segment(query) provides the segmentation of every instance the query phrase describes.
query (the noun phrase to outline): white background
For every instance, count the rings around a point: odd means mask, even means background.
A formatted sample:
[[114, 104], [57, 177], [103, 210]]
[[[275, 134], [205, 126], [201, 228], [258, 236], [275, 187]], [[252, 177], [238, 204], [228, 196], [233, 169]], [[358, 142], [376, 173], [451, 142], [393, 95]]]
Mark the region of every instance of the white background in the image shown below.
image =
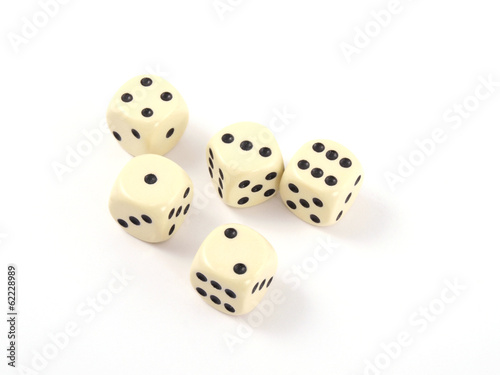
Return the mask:
[[[0, 140], [1, 185], [0, 204], [0, 311], [6, 310], [6, 269], [9, 262], [18, 266], [18, 366], [26, 367], [22, 374], [86, 375], [91, 374], [461, 374], [488, 375], [500, 372], [500, 344], [498, 248], [498, 135], [500, 87], [479, 88], [480, 99], [474, 98], [481, 79], [500, 82], [500, 26], [497, 3], [490, 0], [460, 1], [402, 0], [386, 26], [377, 28], [372, 11], [381, 12], [389, 6], [387, 1], [230, 1], [226, 13], [218, 14], [211, 1], [69, 1], [44, 19], [38, 1], [2, 2], [0, 17], [2, 39], [0, 66], [2, 129]], [[164, 76], [181, 91], [192, 115], [185, 135], [168, 157], [181, 165], [194, 181], [197, 197], [189, 220], [170, 241], [153, 246], [128, 236], [110, 217], [107, 207], [108, 193], [118, 172], [130, 158], [102, 126], [108, 101], [127, 79], [146, 72]], [[363, 163], [366, 181], [354, 206], [336, 226], [322, 228], [311, 227], [288, 212], [278, 196], [256, 208], [232, 210], [215, 197], [205, 165], [204, 150], [210, 136], [223, 127], [244, 120], [260, 122], [274, 130], [286, 162], [305, 141], [328, 137], [349, 147]], [[260, 312], [239, 318], [225, 316], [206, 305], [189, 286], [189, 265], [201, 242], [216, 225], [237, 221], [258, 230], [275, 246], [280, 263], [273, 289], [281, 297], [264, 319]], [[15, 374], [6, 365], [7, 325], [2, 315], [0, 374]], [[109, 300], [108, 284], [122, 271], [133, 279]], [[441, 130], [445, 134], [424, 158], [416, 143]], [[404, 173], [392, 190], [386, 173], [398, 174], [402, 158], [420, 164]], [[23, 25], [35, 18], [40, 28], [16, 47], [10, 40], [32, 30]], [[87, 300], [97, 297], [107, 302], [91, 315]], [[77, 334], [66, 341], [60, 333], [70, 324]], [[71, 171], [58, 176], [53, 166], [68, 164]], [[399, 350], [393, 342], [406, 333], [406, 346]], [[89, 151], [84, 130], [97, 135]], [[341, 46], [354, 45], [356, 53], [347, 58]], [[462, 285], [455, 295], [446, 289], [449, 282]], [[50, 336], [58, 336], [62, 347], [55, 352]], [[367, 28], [372, 35], [367, 43], [358, 31]], [[461, 117], [448, 117], [466, 101]], [[69, 156], [79, 148], [86, 154], [75, 160]], [[317, 246], [334, 243], [329, 255]], [[393, 359], [384, 353], [384, 345], [392, 347]]]

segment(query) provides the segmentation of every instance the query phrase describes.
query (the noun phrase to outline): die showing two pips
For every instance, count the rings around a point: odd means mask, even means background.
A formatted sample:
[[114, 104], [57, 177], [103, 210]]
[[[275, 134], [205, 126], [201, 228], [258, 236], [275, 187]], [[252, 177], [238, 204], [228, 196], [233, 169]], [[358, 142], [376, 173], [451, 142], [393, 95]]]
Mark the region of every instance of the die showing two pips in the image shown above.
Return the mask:
[[240, 224], [226, 224], [218, 227], [210, 233], [201, 245], [192, 263], [190, 274], [191, 284], [206, 303], [218, 310], [227, 314], [236, 315], [246, 314], [256, 307], [263, 297], [271, 284], [277, 268], [277, 255], [270, 243], [261, 235], [248, 227]]

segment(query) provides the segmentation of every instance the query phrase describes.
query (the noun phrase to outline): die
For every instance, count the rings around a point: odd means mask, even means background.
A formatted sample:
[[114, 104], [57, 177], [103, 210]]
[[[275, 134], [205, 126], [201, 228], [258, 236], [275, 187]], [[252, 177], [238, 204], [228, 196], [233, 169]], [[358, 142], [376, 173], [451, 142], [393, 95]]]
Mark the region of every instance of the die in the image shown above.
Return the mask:
[[231, 315], [237, 315], [246, 314], [256, 307], [263, 297], [271, 284], [277, 268], [277, 254], [269, 242], [257, 232], [247, 226], [239, 224], [226, 224], [218, 227], [209, 234], [200, 247], [193, 261], [190, 272], [191, 285], [207, 304], [224, 313]]
[[218, 193], [223, 202], [232, 207], [250, 207], [262, 203], [275, 195], [278, 189], [280, 180], [284, 167], [282, 155], [278, 145], [271, 131], [260, 124], [249, 122], [241, 122], [226, 127], [213, 136], [207, 145], [206, 154], [209, 174]]
[[172, 161], [160, 155], [144, 154], [133, 158], [126, 164], [119, 174], [112, 188], [109, 201], [109, 209], [112, 216], [120, 226], [124, 228], [127, 233], [143, 241], [154, 243], [167, 240], [178, 230], [188, 213], [193, 196], [193, 185], [190, 178], [182, 168]]
[[283, 201], [291, 212], [304, 221], [314, 225], [323, 226], [332, 225], [342, 218], [353, 203], [359, 191], [363, 181], [363, 171], [360, 163], [351, 151], [338, 143], [328, 140], [314, 140], [303, 145], [290, 161], [286, 168], [280, 183], [280, 194]]
[[187, 106], [181, 95], [171, 84], [161, 77], [150, 75], [140, 75], [126, 82], [114, 95], [108, 107], [107, 114], [107, 122], [112, 134], [125, 151], [134, 156], [149, 153], [163, 155], [169, 151], [178, 143], [186, 128], [189, 116]]

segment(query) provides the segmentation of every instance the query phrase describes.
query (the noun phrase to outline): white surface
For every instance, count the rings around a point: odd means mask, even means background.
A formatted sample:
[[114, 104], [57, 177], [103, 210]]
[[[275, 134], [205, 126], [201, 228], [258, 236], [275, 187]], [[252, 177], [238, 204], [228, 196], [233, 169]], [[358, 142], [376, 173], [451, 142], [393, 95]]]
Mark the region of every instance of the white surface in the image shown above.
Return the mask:
[[[462, 1], [401, 1], [402, 10], [349, 64], [340, 49], [341, 41], [352, 43], [357, 27], [364, 28], [373, 11], [388, 8], [385, 1], [244, 1], [220, 19], [209, 0], [200, 2], [174, 1], [70, 1], [16, 54], [7, 37], [8, 32], [20, 33], [25, 17], [31, 19], [41, 9], [37, 1], [3, 2], [0, 13], [2, 133], [0, 139], [1, 174], [0, 269], [2, 312], [6, 307], [6, 265], [13, 262], [19, 267], [18, 365], [31, 367], [35, 352], [51, 351], [49, 334], [63, 331], [68, 322], [75, 322], [78, 334], [36, 373], [61, 375], [116, 374], [369, 374], [365, 360], [387, 365], [382, 374], [497, 374], [500, 370], [498, 355], [500, 348], [498, 245], [498, 136], [500, 86], [456, 130], [443, 120], [443, 113], [473, 94], [481, 76], [500, 80], [500, 63], [498, 7], [492, 0]], [[75, 149], [86, 139], [82, 132], [97, 129], [104, 118], [106, 106], [117, 88], [135, 74], [157, 72], [174, 84], [185, 98], [192, 115], [184, 138], [168, 156], [185, 168], [194, 181], [198, 198], [197, 208], [171, 241], [152, 246], [128, 236], [113, 221], [107, 210], [108, 193], [116, 176], [129, 157], [107, 133], [60, 182], [52, 168], [54, 162], [64, 163], [70, 149]], [[326, 228], [311, 227], [290, 214], [277, 197], [262, 205], [245, 210], [227, 208], [215, 197], [204, 162], [204, 148], [210, 136], [224, 126], [246, 120], [272, 125], [286, 160], [307, 140], [320, 137], [331, 138], [349, 147], [363, 163], [367, 178], [356, 203], [339, 225]], [[189, 284], [188, 272], [192, 258], [205, 236], [216, 226], [228, 222], [242, 222], [262, 233], [277, 249], [280, 267], [272, 289], [281, 293], [281, 303], [274, 306], [274, 312], [250, 332], [244, 328], [250, 318], [233, 319], [202, 303]], [[444, 129], [447, 139], [393, 192], [383, 174], [397, 171], [400, 155], [406, 158], [416, 149], [415, 140], [429, 137], [436, 128]], [[124, 270], [134, 277], [90, 322], [86, 298], [105, 297], [114, 271]], [[429, 324], [416, 315], [422, 305], [440, 309], [443, 303], [434, 301], [455, 278], [467, 288]], [[395, 340], [405, 331], [411, 344], [385, 364], [382, 345]], [[284, 108], [296, 116], [284, 125], [273, 117]], [[336, 245], [330, 256], [314, 248], [328, 239]], [[224, 337], [244, 335], [231, 351]], [[6, 323], [0, 328], [2, 347], [6, 344]], [[2, 356], [1, 373], [18, 373], [8, 369]], [[306, 266], [300, 277], [292, 273]], [[315, 253], [322, 261], [311, 261]]]

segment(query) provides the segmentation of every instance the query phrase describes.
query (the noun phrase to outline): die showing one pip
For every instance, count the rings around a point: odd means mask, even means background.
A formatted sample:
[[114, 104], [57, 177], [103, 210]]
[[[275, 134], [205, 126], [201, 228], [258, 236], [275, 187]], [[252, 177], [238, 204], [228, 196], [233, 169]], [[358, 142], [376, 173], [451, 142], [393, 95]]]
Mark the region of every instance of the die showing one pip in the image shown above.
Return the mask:
[[268, 241], [258, 233], [246, 226], [238, 224], [229, 224], [218, 227], [208, 235], [197, 252], [192, 264], [190, 274], [191, 284], [206, 303], [218, 310], [230, 315], [239, 315], [248, 313], [260, 302], [272, 282], [277, 266], [277, 256], [275, 251]]
[[328, 140], [316, 140], [309, 142], [302, 146], [289, 162], [282, 177], [280, 187], [280, 194], [283, 201], [291, 212], [304, 221], [311, 224], [321, 226], [332, 225], [343, 217], [354, 201], [360, 189], [363, 179], [363, 171], [360, 163], [353, 153], [338, 143]]
[[142, 75], [131, 79], [122, 86], [116, 93], [109, 104], [107, 112], [107, 123], [118, 143], [129, 153], [135, 156], [149, 153], [163, 155], [169, 151], [178, 143], [186, 128], [189, 116], [186, 103], [178, 91], [168, 82], [163, 78], [152, 75]]
[[249, 122], [241, 122], [226, 127], [212, 137], [207, 146], [206, 153], [209, 173], [221, 199], [228, 205], [234, 207], [250, 207], [261, 203], [274, 196], [278, 189], [281, 176], [284, 168], [282, 155], [272, 132], [260, 124]]
[[129, 234], [141, 240], [154, 243], [167, 240], [178, 230], [189, 210], [193, 195], [193, 186], [190, 178], [182, 168], [172, 161], [160, 155], [146, 154], [134, 158], [127, 163], [118, 176], [111, 191], [109, 202], [109, 209], [112, 216]]

